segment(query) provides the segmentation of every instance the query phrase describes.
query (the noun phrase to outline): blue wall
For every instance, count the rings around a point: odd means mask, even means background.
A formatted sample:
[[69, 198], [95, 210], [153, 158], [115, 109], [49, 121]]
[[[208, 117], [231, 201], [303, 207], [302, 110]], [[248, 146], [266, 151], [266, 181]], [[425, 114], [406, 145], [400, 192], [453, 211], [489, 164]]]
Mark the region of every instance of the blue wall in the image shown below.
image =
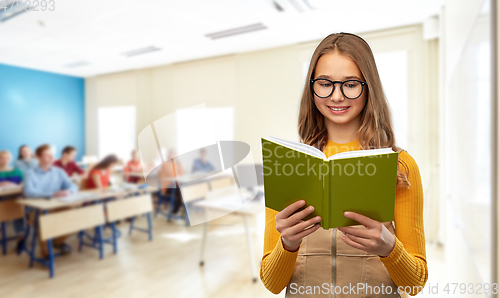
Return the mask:
[[0, 64], [0, 150], [7, 149], [13, 154], [13, 159], [17, 158], [19, 145], [28, 144], [33, 150], [41, 144], [48, 143], [56, 148], [55, 157], [60, 157], [61, 150], [67, 145], [75, 146], [78, 150], [77, 161], [85, 152], [85, 126], [84, 79], [75, 77]]

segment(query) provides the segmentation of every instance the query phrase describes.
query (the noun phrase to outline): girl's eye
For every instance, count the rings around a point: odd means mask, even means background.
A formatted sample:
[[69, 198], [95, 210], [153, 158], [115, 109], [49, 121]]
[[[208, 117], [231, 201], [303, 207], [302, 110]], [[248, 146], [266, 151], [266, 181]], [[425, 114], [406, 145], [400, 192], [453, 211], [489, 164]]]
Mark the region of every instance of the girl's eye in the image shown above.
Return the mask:
[[329, 87], [332, 85], [329, 83], [324, 83], [320, 85], [322, 86], [320, 87], [326, 87], [324, 88]]
[[348, 83], [344, 85], [346, 86], [344, 87], [350, 88], [354, 88], [358, 87], [359, 84], [357, 83]]

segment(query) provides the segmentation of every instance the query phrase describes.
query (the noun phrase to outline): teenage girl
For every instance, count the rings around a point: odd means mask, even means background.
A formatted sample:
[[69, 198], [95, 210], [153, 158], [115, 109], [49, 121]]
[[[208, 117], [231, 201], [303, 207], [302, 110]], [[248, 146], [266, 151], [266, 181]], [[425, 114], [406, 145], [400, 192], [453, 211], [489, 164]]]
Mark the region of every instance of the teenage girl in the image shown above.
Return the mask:
[[14, 161], [14, 168], [16, 168], [22, 171], [24, 176], [26, 176], [27, 172], [31, 169], [35, 168], [38, 164], [38, 162], [36, 158], [34, 158], [32, 151], [30, 147], [26, 145], [22, 145], [19, 149], [18, 155], [18, 159]]
[[428, 278], [423, 221], [423, 193], [419, 170], [415, 161], [409, 153], [396, 146], [390, 113], [371, 49], [361, 37], [348, 33], [336, 33], [328, 36], [319, 44], [312, 56], [300, 105], [298, 131], [302, 142], [316, 147], [324, 152], [327, 157], [343, 151], [390, 147], [399, 153], [394, 221], [382, 223], [354, 212], [345, 212], [344, 216], [356, 221], [360, 225], [324, 230], [320, 226], [321, 217], [315, 217], [306, 221], [301, 220], [313, 211], [314, 205], [294, 213], [308, 203], [303, 200], [296, 201], [279, 212], [266, 208], [266, 219], [264, 247], [260, 276], [267, 289], [276, 294], [287, 288], [285, 297], [401, 297], [418, 294], [424, 287]]
[[104, 189], [109, 187], [110, 183], [111, 169], [119, 163], [117, 156], [112, 153], [104, 158], [89, 171], [88, 178], [88, 182], [87, 189]]

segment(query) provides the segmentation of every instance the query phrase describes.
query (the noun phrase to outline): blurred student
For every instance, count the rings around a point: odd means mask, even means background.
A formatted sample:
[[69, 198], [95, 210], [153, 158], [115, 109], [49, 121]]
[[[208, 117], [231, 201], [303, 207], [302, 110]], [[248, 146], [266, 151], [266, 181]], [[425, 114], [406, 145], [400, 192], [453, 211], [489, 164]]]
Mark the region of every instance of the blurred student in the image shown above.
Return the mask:
[[112, 154], [107, 156], [103, 159], [97, 164], [89, 171], [88, 180], [88, 188], [91, 189], [101, 188], [105, 188], [109, 187], [110, 183], [110, 177], [111, 169], [118, 163], [118, 159], [116, 155]]
[[5, 186], [10, 186], [17, 185], [21, 183], [24, 177], [23, 173], [20, 169], [14, 168], [9, 167], [10, 163], [12, 159], [12, 156], [10, 152], [6, 150], [2, 150], [0, 153], [0, 187]]
[[[0, 151], [0, 188], [5, 187], [17, 185], [21, 184], [23, 180], [24, 176], [21, 170], [14, 168], [8, 167], [12, 159], [12, 156], [10, 152], [6, 150], [2, 150], [4, 151]], [[21, 251], [24, 238], [23, 232], [24, 230], [24, 219], [20, 218], [13, 221], [14, 227], [15, 232], [18, 237], [18, 242], [16, 250], [19, 254]], [[13, 196], [10, 196], [4, 199], [9, 199], [17, 197], [17, 195]]]
[[[38, 162], [38, 166], [28, 171], [26, 177], [24, 189], [24, 195], [28, 198], [38, 198], [43, 197], [47, 198], [56, 197], [64, 197], [73, 194], [77, 192], [77, 186], [73, 183], [65, 172], [61, 169], [53, 166], [54, 157], [51, 147], [47, 144], [39, 146], [36, 150], [36, 155]], [[68, 235], [53, 239], [53, 246], [61, 250], [63, 254], [71, 252], [71, 248], [64, 242]], [[47, 242], [39, 240], [40, 242], [42, 257], [46, 258], [48, 255]], [[31, 217], [33, 222], [35, 220]]]
[[84, 170], [79, 167], [74, 161], [76, 156], [77, 151], [75, 147], [69, 146], [67, 146], [63, 149], [62, 154], [60, 159], [54, 162], [54, 166], [58, 167], [64, 170], [67, 174], [67, 175], [71, 177], [72, 175], [76, 173], [80, 175], [84, 174]]
[[199, 150], [200, 154], [200, 157], [194, 160], [192, 168], [192, 172], [210, 172], [215, 170], [214, 166], [207, 160], [206, 159], [206, 150], [203, 148]]
[[[127, 162], [127, 163], [124, 169], [124, 173], [126, 174], [133, 173], [137, 173], [142, 174], [142, 169], [139, 155], [137, 151], [133, 150], [131, 153], [131, 160]], [[129, 175], [125, 175], [127, 176], [127, 182], [136, 183], [140, 180], [140, 177], [133, 176]]]
[[28, 170], [35, 168], [38, 164], [38, 160], [33, 157], [32, 151], [30, 147], [26, 145], [22, 145], [19, 149], [18, 155], [18, 159], [14, 161], [14, 167], [22, 171], [25, 177]]
[[54, 156], [51, 147], [47, 144], [39, 146], [36, 150], [36, 155], [38, 162], [38, 166], [28, 171], [26, 175], [26, 181], [24, 189], [24, 195], [28, 198], [44, 197], [48, 198], [53, 197], [63, 197], [75, 193], [77, 189], [76, 185], [72, 183], [67, 174], [62, 169], [53, 166]]
[[176, 188], [171, 190], [175, 192], [175, 197], [173, 209], [173, 214], [177, 213], [182, 205], [182, 199], [180, 189], [177, 180], [174, 178], [184, 175], [184, 173], [182, 165], [176, 157], [177, 155], [175, 148], [171, 148], [168, 153], [167, 161], [163, 162], [160, 169], [158, 173], [158, 177], [160, 181], [161, 190], [161, 194], [165, 196], [167, 195], [167, 188]]

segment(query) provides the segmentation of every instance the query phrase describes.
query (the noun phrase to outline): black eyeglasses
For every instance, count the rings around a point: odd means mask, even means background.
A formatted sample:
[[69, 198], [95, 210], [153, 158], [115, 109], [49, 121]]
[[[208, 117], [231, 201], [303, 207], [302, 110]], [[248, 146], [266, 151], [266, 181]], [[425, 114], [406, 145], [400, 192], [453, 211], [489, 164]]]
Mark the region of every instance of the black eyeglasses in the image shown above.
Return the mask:
[[310, 83], [311, 89], [315, 95], [321, 98], [327, 98], [333, 94], [335, 87], [336, 82], [341, 84], [341, 91], [344, 96], [349, 99], [356, 99], [362, 94], [364, 87], [367, 83], [359, 80], [354, 79], [343, 81], [332, 81], [328, 79], [322, 78], [316, 79], [310, 79]]

